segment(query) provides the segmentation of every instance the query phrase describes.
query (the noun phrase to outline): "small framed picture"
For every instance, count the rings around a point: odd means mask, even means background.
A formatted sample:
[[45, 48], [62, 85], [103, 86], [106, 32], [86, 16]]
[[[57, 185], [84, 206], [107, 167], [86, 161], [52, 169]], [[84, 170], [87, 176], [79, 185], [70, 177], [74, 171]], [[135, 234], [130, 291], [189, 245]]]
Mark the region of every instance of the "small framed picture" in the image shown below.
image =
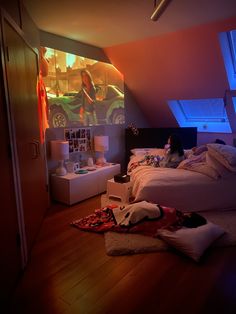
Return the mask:
[[74, 172], [80, 169], [79, 163], [77, 162], [75, 162], [74, 165]]

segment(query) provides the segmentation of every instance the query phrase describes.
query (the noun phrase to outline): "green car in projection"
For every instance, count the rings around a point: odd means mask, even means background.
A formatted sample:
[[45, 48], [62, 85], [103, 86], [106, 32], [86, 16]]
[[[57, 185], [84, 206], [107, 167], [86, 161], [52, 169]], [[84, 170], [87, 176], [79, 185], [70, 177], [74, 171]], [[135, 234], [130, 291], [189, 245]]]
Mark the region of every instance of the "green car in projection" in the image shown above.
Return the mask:
[[[96, 96], [95, 109], [97, 118], [97, 122], [99, 125], [106, 124], [122, 124], [125, 122], [124, 99], [124, 94], [117, 86], [113, 85], [96, 85]], [[48, 99], [49, 105], [49, 127], [72, 127], [73, 125], [80, 126], [84, 126], [80, 118], [80, 113], [82, 105], [81, 92], [66, 92], [63, 96], [59, 97], [53, 97], [49, 95]]]

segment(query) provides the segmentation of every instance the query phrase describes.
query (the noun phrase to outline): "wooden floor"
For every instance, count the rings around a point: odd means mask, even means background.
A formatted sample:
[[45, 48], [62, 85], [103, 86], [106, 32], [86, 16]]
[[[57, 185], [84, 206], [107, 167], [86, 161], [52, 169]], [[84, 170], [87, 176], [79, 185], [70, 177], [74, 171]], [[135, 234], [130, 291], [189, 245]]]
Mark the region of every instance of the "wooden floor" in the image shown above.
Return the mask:
[[34, 314], [49, 314], [120, 313], [176, 313], [187, 314], [205, 313], [236, 314], [236, 247], [212, 249], [204, 257], [201, 262], [197, 264], [185, 257], [174, 252], [164, 252], [114, 257], [107, 256], [105, 251], [103, 235], [84, 232], [70, 226], [70, 222], [87, 214], [100, 207], [100, 197], [98, 196], [71, 207], [58, 204], [53, 205], [45, 220], [32, 252], [31, 259], [14, 297], [11, 313]]

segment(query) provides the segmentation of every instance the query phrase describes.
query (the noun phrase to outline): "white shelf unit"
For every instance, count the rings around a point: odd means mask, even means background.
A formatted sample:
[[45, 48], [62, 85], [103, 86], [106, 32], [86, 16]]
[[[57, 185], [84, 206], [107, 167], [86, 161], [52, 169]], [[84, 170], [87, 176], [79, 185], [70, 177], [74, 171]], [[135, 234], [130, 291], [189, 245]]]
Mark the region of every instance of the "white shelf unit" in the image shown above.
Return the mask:
[[107, 181], [111, 179], [116, 175], [120, 173], [120, 164], [111, 164], [106, 166], [100, 167], [93, 171], [89, 171], [89, 172], [85, 174], [81, 174], [69, 173], [64, 176], [58, 176], [52, 173], [51, 180], [51, 186], [52, 198], [57, 201], [70, 205], [77, 203], [93, 196], [97, 195], [106, 191], [107, 185]]

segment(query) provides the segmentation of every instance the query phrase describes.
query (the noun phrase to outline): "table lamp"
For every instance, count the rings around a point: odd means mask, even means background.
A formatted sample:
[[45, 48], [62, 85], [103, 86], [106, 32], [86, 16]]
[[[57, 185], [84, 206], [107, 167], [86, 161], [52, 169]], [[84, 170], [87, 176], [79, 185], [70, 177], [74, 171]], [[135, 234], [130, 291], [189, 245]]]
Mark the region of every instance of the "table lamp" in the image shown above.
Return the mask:
[[94, 150], [97, 152], [99, 152], [99, 156], [96, 161], [97, 166], [98, 165], [102, 165], [106, 164], [105, 153], [105, 152], [109, 150], [109, 137], [107, 136], [94, 136]]
[[58, 140], [55, 140], [51, 141], [51, 156], [53, 160], [57, 160], [59, 163], [58, 167], [56, 170], [56, 175], [61, 176], [63, 176], [67, 174], [67, 171], [65, 167], [64, 166], [64, 160], [69, 159], [69, 143], [68, 141]]

